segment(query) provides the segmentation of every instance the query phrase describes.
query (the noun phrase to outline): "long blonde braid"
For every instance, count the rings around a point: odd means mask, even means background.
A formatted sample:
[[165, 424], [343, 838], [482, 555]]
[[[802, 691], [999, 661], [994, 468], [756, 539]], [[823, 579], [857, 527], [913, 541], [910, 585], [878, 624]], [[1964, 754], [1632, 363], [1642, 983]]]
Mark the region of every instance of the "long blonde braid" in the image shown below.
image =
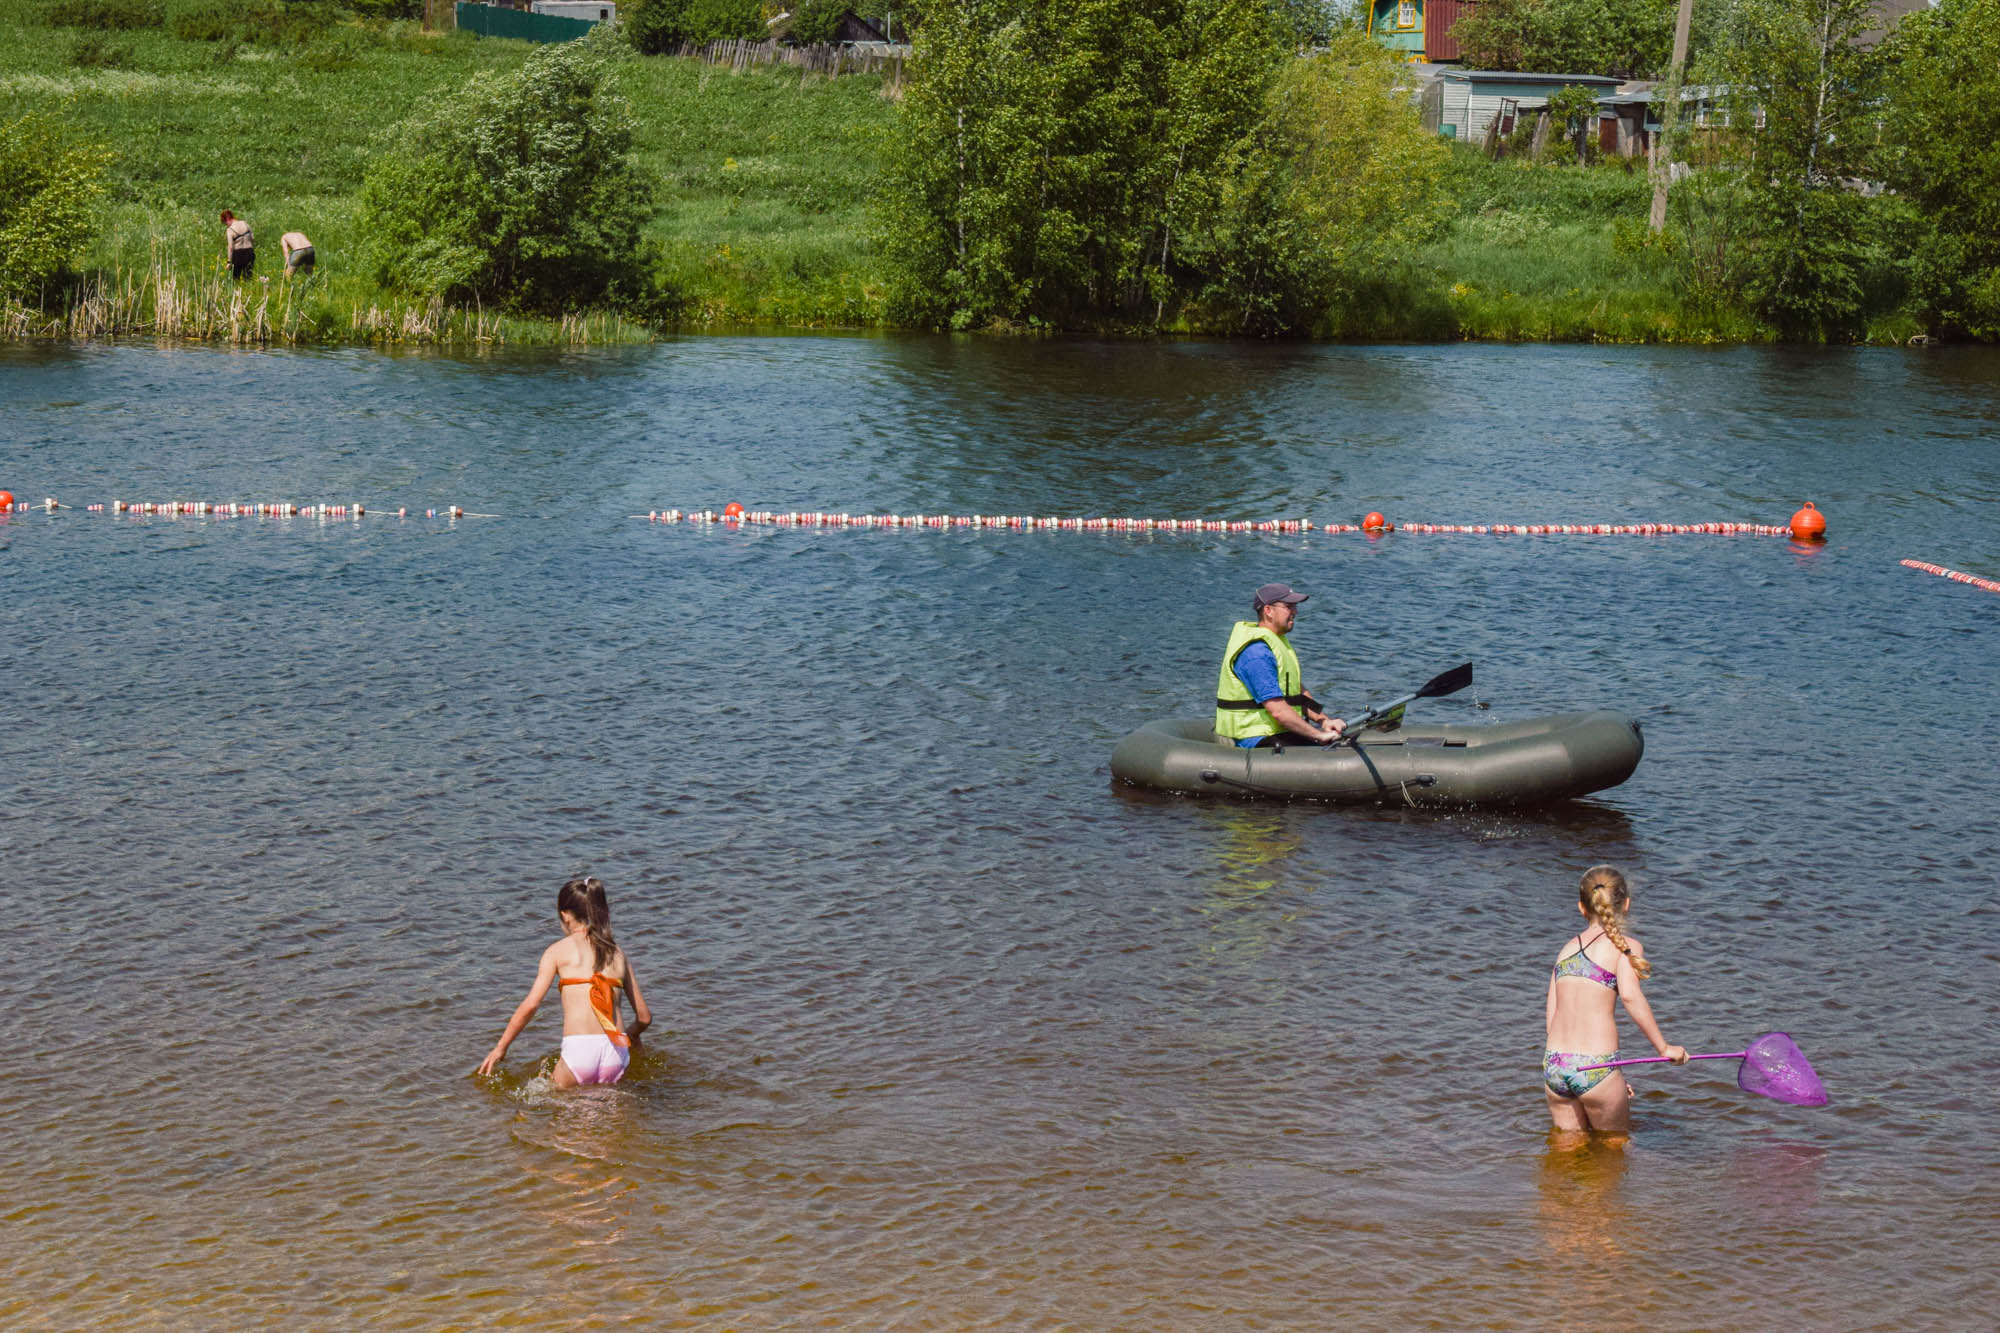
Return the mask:
[[1629, 891], [1626, 878], [1611, 865], [1598, 865], [1587, 870], [1582, 877], [1579, 888], [1579, 902], [1620, 952], [1631, 961], [1635, 971], [1642, 980], [1651, 977], [1652, 969], [1648, 961], [1633, 956], [1622, 929], [1622, 921], [1629, 903]]

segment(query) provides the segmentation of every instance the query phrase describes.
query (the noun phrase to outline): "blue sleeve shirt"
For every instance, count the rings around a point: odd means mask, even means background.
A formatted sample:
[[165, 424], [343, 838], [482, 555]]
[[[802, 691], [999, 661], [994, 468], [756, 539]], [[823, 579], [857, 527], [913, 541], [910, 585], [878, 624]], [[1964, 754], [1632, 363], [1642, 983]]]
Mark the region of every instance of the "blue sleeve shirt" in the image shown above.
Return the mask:
[[[1234, 673], [1258, 703], [1263, 704], [1274, 698], [1284, 698], [1284, 693], [1280, 686], [1277, 662], [1273, 650], [1264, 642], [1252, 642], [1238, 654], [1233, 667]], [[1241, 748], [1254, 748], [1263, 737], [1248, 737], [1235, 742]]]

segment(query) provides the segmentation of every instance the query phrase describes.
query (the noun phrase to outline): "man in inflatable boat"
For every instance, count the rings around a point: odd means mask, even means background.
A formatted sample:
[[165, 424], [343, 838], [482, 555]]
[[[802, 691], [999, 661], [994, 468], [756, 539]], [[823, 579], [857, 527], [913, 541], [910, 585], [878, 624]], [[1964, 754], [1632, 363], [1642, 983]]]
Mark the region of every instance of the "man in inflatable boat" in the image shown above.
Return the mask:
[[1298, 605], [1308, 598], [1282, 582], [1260, 586], [1252, 596], [1254, 620], [1236, 622], [1227, 644], [1217, 686], [1214, 731], [1241, 747], [1323, 744], [1336, 740], [1343, 734], [1344, 720], [1327, 717], [1318, 702], [1303, 690], [1298, 660], [1286, 638], [1296, 622]]

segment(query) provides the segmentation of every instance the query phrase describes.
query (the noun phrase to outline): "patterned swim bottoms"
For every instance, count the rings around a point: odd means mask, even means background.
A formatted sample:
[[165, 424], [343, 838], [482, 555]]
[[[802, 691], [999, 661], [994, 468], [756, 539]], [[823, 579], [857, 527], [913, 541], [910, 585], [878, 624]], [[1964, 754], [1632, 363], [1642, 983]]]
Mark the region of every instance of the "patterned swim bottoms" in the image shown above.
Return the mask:
[[1580, 1097], [1603, 1081], [1614, 1071], [1607, 1068], [1585, 1070], [1581, 1067], [1615, 1060], [1619, 1057], [1616, 1051], [1606, 1054], [1584, 1054], [1547, 1050], [1545, 1054], [1543, 1069], [1545, 1085], [1556, 1095], [1568, 1098]]

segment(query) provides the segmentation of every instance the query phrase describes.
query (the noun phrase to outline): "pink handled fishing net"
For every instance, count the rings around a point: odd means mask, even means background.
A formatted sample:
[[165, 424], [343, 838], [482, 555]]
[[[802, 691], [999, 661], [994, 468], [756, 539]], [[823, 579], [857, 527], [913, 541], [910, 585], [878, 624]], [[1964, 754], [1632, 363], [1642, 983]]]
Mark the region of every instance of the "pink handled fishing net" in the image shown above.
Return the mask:
[[1799, 1048], [1785, 1032], [1769, 1032], [1757, 1038], [1744, 1052], [1738, 1078], [1739, 1087], [1746, 1091], [1798, 1106], [1825, 1106], [1829, 1099], [1823, 1084]]

